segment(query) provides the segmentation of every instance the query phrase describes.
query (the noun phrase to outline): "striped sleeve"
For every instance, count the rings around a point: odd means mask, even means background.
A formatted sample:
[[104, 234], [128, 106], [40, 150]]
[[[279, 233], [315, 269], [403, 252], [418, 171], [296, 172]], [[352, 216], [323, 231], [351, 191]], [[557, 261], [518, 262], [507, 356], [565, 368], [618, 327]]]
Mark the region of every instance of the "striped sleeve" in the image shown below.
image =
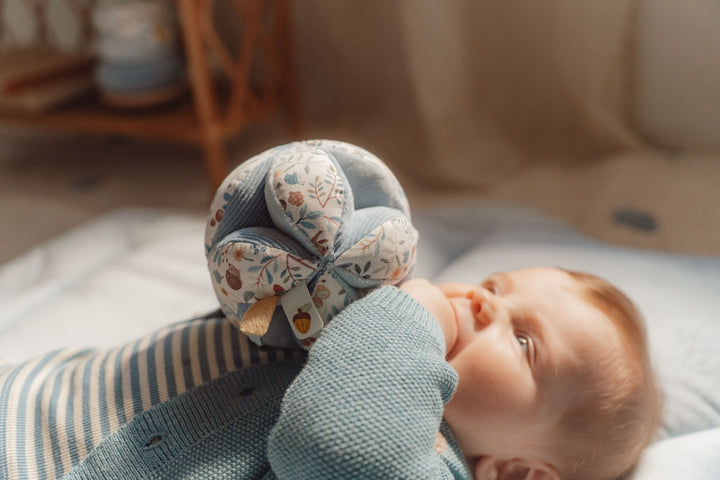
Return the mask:
[[83, 460], [87, 454], [105, 438], [143, 411], [231, 371], [253, 364], [269, 363], [301, 355], [300, 351], [259, 348], [250, 342], [223, 317], [186, 322], [169, 327], [129, 344], [105, 351], [74, 349], [59, 350], [34, 359], [16, 367], [0, 370], [0, 479], [59, 478]]

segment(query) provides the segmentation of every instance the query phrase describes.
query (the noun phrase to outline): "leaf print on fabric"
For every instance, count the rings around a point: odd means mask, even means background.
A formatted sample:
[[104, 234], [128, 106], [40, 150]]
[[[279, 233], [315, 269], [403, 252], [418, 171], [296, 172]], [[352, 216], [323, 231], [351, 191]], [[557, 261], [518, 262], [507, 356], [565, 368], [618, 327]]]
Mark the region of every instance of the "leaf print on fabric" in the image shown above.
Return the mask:
[[[336, 141], [319, 140], [291, 143], [260, 154], [232, 172], [215, 195], [206, 226], [206, 253], [214, 290], [224, 312], [237, 326], [250, 307], [271, 297], [289, 298], [303, 288], [312, 287], [306, 304], [326, 322], [371, 289], [384, 284], [396, 284], [407, 276], [414, 262], [417, 234], [410, 223], [406, 198], [397, 180], [379, 159], [362, 148]], [[295, 335], [291, 340], [308, 347], [316, 336], [312, 327], [304, 337], [298, 333], [307, 328], [307, 319], [296, 308], [283, 313]], [[268, 338], [252, 338], [257, 344], [288, 346], [268, 333]], [[356, 212], [355, 201], [362, 206]]]
[[311, 277], [317, 268], [317, 263], [292, 254], [281, 249], [267, 247], [246, 243], [236, 242], [224, 246], [221, 250], [221, 261], [219, 266], [211, 271], [216, 280], [213, 284], [219, 298], [223, 298], [228, 305], [235, 303], [245, 303], [277, 294], [280, 289], [284, 291], [290, 289], [300, 281], [304, 281]]
[[369, 285], [396, 284], [406, 276], [414, 262], [417, 233], [405, 217], [395, 217], [375, 228], [353, 245], [337, 259], [338, 268], [343, 270], [337, 272], [352, 285], [358, 287], [365, 287]]
[[[276, 180], [274, 187], [274, 193], [279, 203], [283, 208], [286, 219], [291, 226], [317, 249], [317, 255], [324, 256], [333, 250], [340, 225], [345, 203], [344, 192], [344, 183], [332, 161], [325, 156], [305, 151], [284, 158], [276, 164], [273, 176]], [[288, 178], [293, 183], [288, 183]]]

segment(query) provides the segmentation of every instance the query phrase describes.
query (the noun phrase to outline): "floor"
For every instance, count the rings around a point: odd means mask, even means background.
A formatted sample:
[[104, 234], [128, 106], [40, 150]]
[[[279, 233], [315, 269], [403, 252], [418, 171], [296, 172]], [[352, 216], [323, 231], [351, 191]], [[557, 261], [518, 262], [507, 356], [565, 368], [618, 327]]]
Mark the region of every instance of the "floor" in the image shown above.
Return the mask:
[[[55, 132], [41, 132], [3, 126], [0, 134], [0, 263], [10, 260], [35, 246], [71, 228], [114, 209], [131, 206], [149, 207], [204, 214], [211, 196], [206, 183], [200, 150], [185, 146], [116, 137], [87, 136]], [[667, 155], [631, 155], [625, 154], [588, 165], [571, 167], [548, 164], [519, 172], [480, 191], [466, 192], [441, 192], [416, 180], [410, 172], [396, 170], [415, 209], [476, 197], [482, 197], [530, 205], [567, 220], [581, 230], [601, 240], [642, 248], [703, 255], [720, 255], [720, 162], [716, 157]], [[229, 148], [234, 164], [271, 146], [290, 141], [281, 122], [271, 122], [248, 129]], [[342, 138], [342, 132], [322, 131], [324, 137]], [[390, 141], [376, 137], [374, 144]]]

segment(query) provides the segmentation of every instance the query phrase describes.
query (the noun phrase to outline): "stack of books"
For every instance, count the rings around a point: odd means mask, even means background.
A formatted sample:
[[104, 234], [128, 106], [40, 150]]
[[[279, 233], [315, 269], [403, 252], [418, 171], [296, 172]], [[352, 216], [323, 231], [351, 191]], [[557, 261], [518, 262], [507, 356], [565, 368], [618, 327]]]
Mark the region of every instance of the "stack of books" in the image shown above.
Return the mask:
[[32, 113], [43, 113], [92, 92], [94, 88], [93, 74], [94, 60], [93, 56], [85, 53], [69, 53], [43, 49], [20, 49], [0, 53], [0, 109]]

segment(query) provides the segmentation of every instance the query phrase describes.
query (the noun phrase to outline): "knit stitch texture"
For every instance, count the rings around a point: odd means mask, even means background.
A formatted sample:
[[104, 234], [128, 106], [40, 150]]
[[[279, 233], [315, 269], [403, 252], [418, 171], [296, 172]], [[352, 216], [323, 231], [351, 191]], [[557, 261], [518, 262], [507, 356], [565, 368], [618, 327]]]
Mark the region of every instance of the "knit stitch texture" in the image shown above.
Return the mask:
[[[357, 479], [402, 478], [412, 479], [471, 478], [459, 449], [446, 426], [441, 424], [444, 403], [448, 401], [457, 385], [457, 374], [444, 359], [445, 345], [440, 327], [430, 314], [413, 299], [400, 290], [386, 287], [351, 306], [330, 324], [309, 354], [308, 363], [286, 393], [279, 421], [270, 435], [268, 454], [273, 470], [279, 478], [308, 479]], [[435, 453], [435, 440], [440, 429], [452, 447], [442, 454]]]
[[[457, 374], [444, 359], [444, 342], [441, 330], [428, 311], [408, 295], [394, 287], [383, 287], [346, 308], [323, 332], [306, 359], [288, 355], [266, 364], [233, 360], [238, 369], [222, 373], [214, 361], [205, 365], [204, 357], [214, 358], [226, 349], [186, 349], [195, 355], [181, 356], [176, 373], [188, 390], [155, 403], [151, 394], [148, 410], [132, 399], [145, 397], [130, 387], [130, 402], [118, 410], [134, 412], [116, 429], [110, 428], [98, 444], [90, 445], [87, 454], [70, 460], [73, 467], [63, 478], [70, 480], [109, 479], [338, 479], [471, 479], [470, 473], [448, 426], [442, 420], [443, 406], [457, 386]], [[157, 334], [147, 340], [117, 351], [142, 352], [172, 342]], [[225, 331], [215, 319], [206, 324], [194, 322], [177, 330], [177, 340], [194, 337], [193, 329], [211, 325], [214, 333]], [[38, 478], [26, 471], [5, 469], [11, 464], [0, 463], [0, 480]], [[58, 422], [49, 436], [38, 433], [37, 438], [46, 438], [50, 447], [72, 433]], [[27, 451], [25, 439], [5, 429], [3, 442], [12, 439], [14, 451]], [[14, 401], [0, 404], [0, 420], [7, 422], [15, 418]], [[81, 407], [74, 419], [86, 429], [104, 414], [85, 416]], [[30, 422], [21, 416], [26, 431], [36, 431], [46, 421]], [[439, 431], [447, 442], [447, 449], [434, 450]], [[37, 391], [32, 403], [42, 407], [44, 396]], [[214, 335], [207, 335], [199, 344], [212, 346]], [[81, 369], [92, 383], [93, 368]], [[196, 376], [202, 383], [187, 383]], [[221, 362], [226, 367], [232, 355]], [[66, 461], [61, 451], [57, 461]], [[150, 341], [161, 337], [160, 345]], [[264, 348], [257, 355], [266, 355]]]

